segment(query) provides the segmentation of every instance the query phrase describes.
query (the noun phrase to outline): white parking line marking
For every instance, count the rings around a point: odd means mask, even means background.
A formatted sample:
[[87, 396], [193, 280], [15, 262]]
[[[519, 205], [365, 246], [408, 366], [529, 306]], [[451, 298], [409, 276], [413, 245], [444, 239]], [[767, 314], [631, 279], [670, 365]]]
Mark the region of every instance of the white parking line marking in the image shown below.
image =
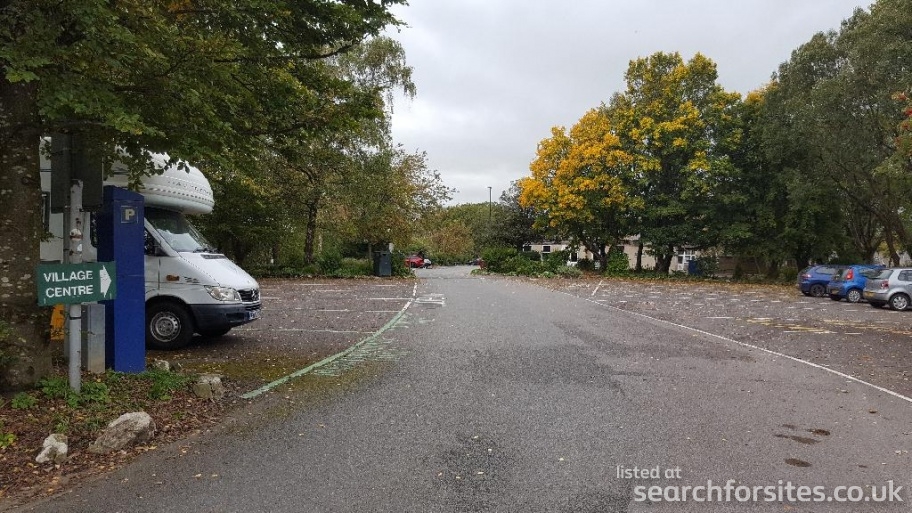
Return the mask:
[[638, 312], [630, 311], [603, 304], [584, 298], [578, 298], [626, 314], [650, 319], [661, 324], [665, 324], [691, 331], [726, 342], [762, 352], [778, 357], [783, 358], [821, 370], [835, 375], [850, 381], [864, 385], [912, 404], [912, 398], [896, 392], [822, 365], [748, 343], [742, 342], [703, 330], [654, 317]]
[[304, 332], [327, 333], [350, 334], [350, 333], [361, 334], [368, 334], [374, 332], [355, 330], [341, 330], [321, 329], [299, 328], [234, 328], [234, 330], [239, 331], [251, 332], [256, 331], [283, 332]]
[[601, 286], [603, 282], [603, 280], [600, 280], [599, 284], [597, 286], [593, 291], [591, 295], [593, 298]]
[[[353, 345], [347, 349], [304, 368], [276, 380], [248, 393], [240, 395], [244, 399], [251, 399], [287, 382], [293, 379], [301, 376], [330, 363], [351, 353], [366, 343], [376, 339], [387, 330], [396, 325], [403, 316], [405, 312], [412, 304], [412, 300], [410, 299], [397, 314], [381, 328], [372, 334]], [[413, 288], [413, 298], [417, 295], [417, 282]]]

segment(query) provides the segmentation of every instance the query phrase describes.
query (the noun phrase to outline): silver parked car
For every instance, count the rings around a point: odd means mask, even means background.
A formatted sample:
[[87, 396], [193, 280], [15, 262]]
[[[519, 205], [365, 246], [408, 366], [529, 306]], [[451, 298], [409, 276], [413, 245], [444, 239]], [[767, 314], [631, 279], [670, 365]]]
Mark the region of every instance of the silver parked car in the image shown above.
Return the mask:
[[893, 310], [905, 310], [912, 305], [912, 268], [888, 268], [880, 271], [868, 277], [863, 293], [864, 298], [868, 301], [871, 306], [879, 308], [888, 304]]

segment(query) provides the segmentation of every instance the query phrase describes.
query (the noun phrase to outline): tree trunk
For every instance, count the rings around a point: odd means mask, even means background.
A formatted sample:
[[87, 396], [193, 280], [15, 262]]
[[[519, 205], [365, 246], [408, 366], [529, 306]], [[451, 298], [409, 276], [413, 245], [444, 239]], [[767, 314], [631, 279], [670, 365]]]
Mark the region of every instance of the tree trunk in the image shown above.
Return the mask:
[[771, 279], [777, 278], [779, 276], [781, 263], [778, 259], [773, 259], [768, 264], [766, 276]]
[[39, 154], [40, 133], [33, 127], [38, 127], [35, 95], [36, 85], [23, 83], [11, 84], [0, 74], [0, 307], [0, 391], [19, 390], [35, 387], [37, 382], [51, 373], [51, 347], [48, 335], [51, 308], [37, 307], [36, 267], [40, 261], [40, 245], [44, 230], [42, 212]]
[[250, 245], [239, 237], [233, 237], [232, 242], [232, 246], [233, 250], [232, 259], [238, 266], [243, 267], [244, 263], [250, 252]]
[[900, 257], [896, 249], [894, 238], [894, 232], [889, 228], [885, 230], [885, 242], [887, 246], [890, 258], [890, 265], [895, 267], [900, 265]]
[[642, 241], [638, 241], [638, 245], [636, 257], [636, 264], [635, 269], [637, 273], [642, 272], [642, 260], [644, 248], [644, 245]]
[[315, 262], [314, 252], [317, 227], [317, 218], [319, 206], [319, 200], [315, 198], [308, 201], [306, 208], [307, 220], [305, 228], [305, 234], [304, 257], [305, 264], [309, 265]]
[[661, 273], [668, 274], [670, 271], [671, 262], [674, 255], [673, 247], [664, 249], [666, 250], [661, 253], [656, 253], [656, 272]]

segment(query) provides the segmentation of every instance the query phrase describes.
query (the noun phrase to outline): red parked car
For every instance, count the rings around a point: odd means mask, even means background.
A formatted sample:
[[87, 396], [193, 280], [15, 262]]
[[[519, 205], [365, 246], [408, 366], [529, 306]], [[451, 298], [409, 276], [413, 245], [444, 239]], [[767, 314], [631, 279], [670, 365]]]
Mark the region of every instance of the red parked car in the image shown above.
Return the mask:
[[429, 262], [424, 257], [417, 255], [411, 255], [405, 258], [405, 265], [410, 268], [420, 268], [429, 267]]

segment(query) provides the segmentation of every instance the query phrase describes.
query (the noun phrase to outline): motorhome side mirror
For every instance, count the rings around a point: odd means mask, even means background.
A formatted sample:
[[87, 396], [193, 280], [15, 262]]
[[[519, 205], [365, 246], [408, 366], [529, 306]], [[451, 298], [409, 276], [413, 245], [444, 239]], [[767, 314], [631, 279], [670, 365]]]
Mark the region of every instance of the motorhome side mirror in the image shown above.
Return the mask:
[[144, 236], [144, 254], [147, 256], [162, 256], [165, 254], [156, 240], [151, 235], [147, 230]]

